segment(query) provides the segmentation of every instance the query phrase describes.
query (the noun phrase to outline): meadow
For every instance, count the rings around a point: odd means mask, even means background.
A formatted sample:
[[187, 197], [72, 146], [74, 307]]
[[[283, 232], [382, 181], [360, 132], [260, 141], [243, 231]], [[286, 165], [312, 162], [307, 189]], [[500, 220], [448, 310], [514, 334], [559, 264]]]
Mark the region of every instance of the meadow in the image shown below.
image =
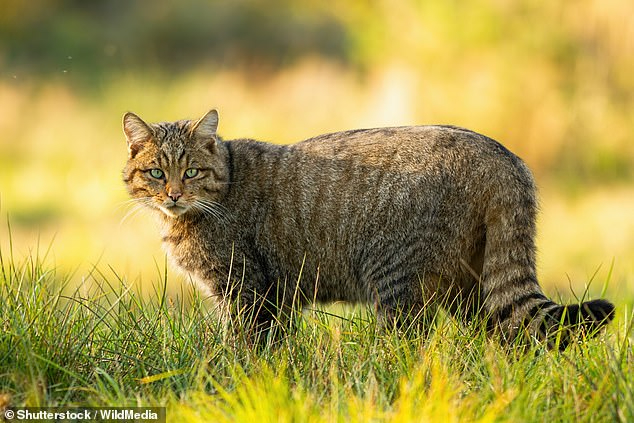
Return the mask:
[[561, 354], [537, 346], [527, 349], [503, 348], [476, 323], [464, 325], [440, 313], [433, 317], [434, 330], [428, 337], [414, 331], [378, 330], [371, 311], [341, 307], [337, 309], [310, 308], [293, 320], [292, 329], [278, 341], [255, 348], [235, 337], [215, 317], [210, 302], [188, 287], [176, 295], [167, 295], [167, 268], [157, 275], [150, 294], [142, 294], [113, 269], [102, 271], [95, 267], [80, 285], [72, 286], [68, 277], [42, 265], [47, 256], [36, 253], [20, 263], [6, 250], [1, 256], [0, 315], [4, 327], [0, 341], [0, 408], [11, 406], [138, 406], [166, 406], [167, 421], [197, 422], [210, 421], [325, 421], [465, 421], [474, 422], [513, 421], [631, 421], [634, 415], [632, 326], [634, 315], [622, 302], [616, 319], [606, 333], [571, 346]]
[[[117, 81], [115, 94], [99, 102], [76, 95], [61, 85], [47, 87], [33, 96], [3, 86], [3, 102], [19, 106], [2, 123], [15, 140], [11, 160], [4, 159], [2, 210], [6, 220], [2, 232], [0, 291], [2, 334], [0, 341], [0, 398], [5, 405], [166, 406], [168, 421], [627, 421], [634, 418], [632, 333], [634, 296], [631, 287], [634, 196], [626, 184], [592, 185], [586, 190], [542, 177], [542, 211], [539, 227], [540, 271], [548, 294], [565, 301], [604, 295], [617, 302], [617, 318], [605, 334], [560, 353], [546, 352], [537, 347], [524, 354], [509, 352], [485, 337], [481, 326], [462, 324], [439, 313], [432, 336], [376, 331], [374, 315], [363, 307], [337, 306], [307, 310], [283, 343], [257, 350], [233, 340], [214, 315], [212, 301], [201, 297], [182, 276], [171, 272], [161, 249], [153, 218], [143, 212], [130, 215], [119, 173], [126, 153], [119, 125], [120, 111], [139, 108], [155, 119], [180, 117], [181, 109], [197, 114], [201, 86], [211, 97], [229, 82], [221, 75], [207, 86], [196, 76], [168, 90], [155, 89], [164, 82]], [[303, 100], [277, 100], [276, 108], [264, 108], [263, 115], [255, 111], [262, 98], [241, 99], [241, 90], [248, 91], [243, 81], [231, 81], [234, 96], [210, 101], [220, 108], [223, 134], [260, 134], [261, 138], [288, 142], [322, 131], [321, 124], [336, 130], [348, 124], [343, 118], [283, 125], [280, 116]], [[268, 89], [285, 91], [298, 80], [315, 81], [312, 72], [301, 68]], [[351, 104], [360, 100], [360, 91], [351, 91], [344, 96]], [[168, 112], [153, 107], [169, 98]], [[367, 122], [381, 119], [369, 113]]]
[[[566, 4], [477, 0], [456, 8], [452, 2], [381, 1], [341, 3], [315, 12], [311, 1], [279, 2], [289, 16], [325, 16], [346, 31], [334, 58], [321, 51], [287, 46], [295, 56], [280, 56], [274, 66], [260, 58], [242, 63], [208, 56], [179, 58], [177, 67], [166, 66], [150, 48], [125, 51], [126, 46], [152, 34], [134, 32], [136, 20], [116, 21], [116, 39], [97, 45], [95, 32], [105, 27], [83, 23], [90, 14], [68, 14], [40, 22], [42, 31], [54, 29], [54, 42], [41, 57], [14, 66], [4, 37], [15, 36], [16, 16], [50, 12], [55, 8], [27, 8], [24, 2], [10, 0], [0, 19], [0, 170], [0, 407], [9, 406], [165, 406], [168, 421], [634, 421], [634, 335], [634, 142], [634, 79], [634, 35], [630, 2], [582, 0], [571, 10]], [[354, 128], [436, 123], [461, 125], [497, 139], [525, 160], [534, 173], [540, 192], [538, 231], [538, 275], [547, 295], [566, 303], [605, 296], [618, 306], [615, 321], [600, 336], [572, 346], [563, 353], [549, 352], [537, 345], [522, 353], [501, 348], [478, 324], [463, 324], [439, 312], [430, 335], [377, 330], [373, 312], [364, 306], [316, 306], [304, 311], [282, 342], [255, 349], [233, 338], [215, 316], [213, 304], [168, 265], [152, 215], [130, 209], [120, 173], [127, 156], [120, 118], [129, 110], [152, 122], [197, 117], [212, 107], [220, 110], [220, 134], [227, 139], [246, 137], [286, 144], [322, 133]], [[299, 26], [268, 26], [223, 53], [229, 56], [249, 44], [253, 50], [282, 48], [261, 42], [272, 30], [301, 32]], [[163, 1], [142, 24], [155, 27], [170, 9]], [[172, 19], [189, 19], [200, 3], [186, 0]], [[192, 20], [192, 31], [179, 35], [199, 39], [206, 20]], [[234, 2], [225, 13], [250, 5], [259, 11], [259, 2]], [[242, 36], [243, 26], [236, 24], [234, 37]], [[170, 32], [161, 47], [177, 36]], [[276, 38], [284, 48], [285, 33]]]

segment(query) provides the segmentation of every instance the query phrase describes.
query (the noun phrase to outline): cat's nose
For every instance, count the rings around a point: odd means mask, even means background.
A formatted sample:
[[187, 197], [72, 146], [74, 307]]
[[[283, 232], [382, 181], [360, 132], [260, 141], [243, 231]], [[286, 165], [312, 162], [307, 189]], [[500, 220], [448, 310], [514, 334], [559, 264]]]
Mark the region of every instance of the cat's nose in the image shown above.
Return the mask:
[[173, 191], [168, 193], [168, 197], [172, 199], [173, 202], [177, 202], [178, 200], [182, 195], [183, 194], [179, 191]]

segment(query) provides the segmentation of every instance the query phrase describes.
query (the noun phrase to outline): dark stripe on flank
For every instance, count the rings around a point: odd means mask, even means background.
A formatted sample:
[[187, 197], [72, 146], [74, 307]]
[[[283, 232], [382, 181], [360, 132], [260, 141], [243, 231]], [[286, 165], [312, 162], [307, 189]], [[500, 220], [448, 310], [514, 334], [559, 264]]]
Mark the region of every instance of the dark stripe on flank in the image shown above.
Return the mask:
[[545, 304], [543, 302], [532, 307], [529, 311], [527, 315], [527, 319], [531, 320], [535, 318], [539, 313], [540, 311], [544, 309]]
[[387, 278], [377, 282], [379, 282], [376, 287], [376, 292], [379, 301], [382, 306], [392, 306], [397, 305], [401, 301], [405, 301], [407, 296], [404, 296], [403, 293], [408, 287], [411, 277], [407, 275], [401, 275], [395, 279]]

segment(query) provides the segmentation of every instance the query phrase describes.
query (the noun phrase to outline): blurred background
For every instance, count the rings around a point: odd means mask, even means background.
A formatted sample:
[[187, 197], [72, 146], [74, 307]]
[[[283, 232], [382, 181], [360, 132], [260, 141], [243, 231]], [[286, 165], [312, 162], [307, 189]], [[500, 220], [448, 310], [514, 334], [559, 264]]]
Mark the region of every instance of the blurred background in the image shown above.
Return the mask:
[[[436, 1], [394, 0], [315, 2], [311, 0], [153, 1], [1, 0], [0, 15], [0, 244], [5, 261], [11, 252], [17, 260], [50, 250], [46, 259], [50, 266], [81, 281], [93, 266], [137, 283], [156, 281], [165, 260], [152, 216], [140, 213], [124, 219], [129, 210], [120, 173], [127, 156], [121, 125], [122, 114], [131, 110], [150, 122], [199, 117], [212, 107], [220, 111], [220, 133], [225, 139], [248, 137], [288, 144], [324, 132], [374, 126], [447, 123], [467, 127], [495, 138], [522, 157], [533, 170], [540, 188], [539, 272], [549, 294], [571, 299], [570, 285], [581, 295], [587, 283], [595, 296], [609, 278], [609, 295], [634, 297], [634, 2], [627, 0], [580, 0], [574, 1], [508, 0]], [[180, 277], [173, 277], [169, 289], [179, 289]]]

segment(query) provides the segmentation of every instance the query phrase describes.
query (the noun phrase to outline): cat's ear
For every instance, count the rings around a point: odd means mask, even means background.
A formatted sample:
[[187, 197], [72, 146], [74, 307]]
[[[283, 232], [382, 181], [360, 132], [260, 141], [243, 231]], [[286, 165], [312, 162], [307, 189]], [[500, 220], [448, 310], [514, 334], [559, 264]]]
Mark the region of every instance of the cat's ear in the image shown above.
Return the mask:
[[191, 126], [191, 136], [194, 138], [209, 144], [209, 149], [213, 152], [215, 150], [217, 139], [216, 133], [219, 119], [217, 110], [213, 109], [206, 113], [206, 114]]
[[151, 129], [143, 120], [133, 113], [129, 112], [123, 116], [123, 127], [126, 137], [128, 146], [129, 156], [130, 158], [134, 158], [146, 142], [152, 138], [153, 134]]

